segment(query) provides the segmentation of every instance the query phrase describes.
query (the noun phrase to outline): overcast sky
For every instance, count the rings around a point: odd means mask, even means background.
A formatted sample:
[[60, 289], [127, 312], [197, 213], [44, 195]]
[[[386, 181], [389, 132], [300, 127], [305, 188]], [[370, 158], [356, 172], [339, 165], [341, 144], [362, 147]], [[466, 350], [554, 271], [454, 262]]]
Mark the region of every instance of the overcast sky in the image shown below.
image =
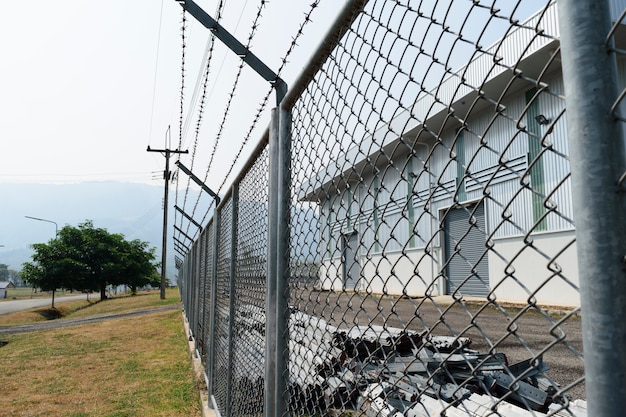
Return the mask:
[[[164, 165], [164, 158], [157, 153], [147, 153], [145, 147], [164, 148], [167, 126], [172, 125], [172, 148], [178, 145], [178, 133], [181, 62], [181, 7], [173, 0], [32, 0], [27, 3], [16, 1], [1, 1], [0, 6], [0, 128], [2, 151], [0, 182], [74, 182], [100, 180], [143, 181], [158, 185]], [[274, 0], [266, 4], [252, 50], [273, 69], [277, 68], [311, 1]], [[326, 0], [316, 12], [306, 39], [301, 42], [301, 52], [294, 55], [283, 77], [292, 80], [297, 75], [344, 1]], [[191, 97], [209, 33], [190, 17], [187, 29], [186, 96]], [[259, 2], [255, 1], [226, 2], [223, 25], [243, 42], [247, 39]], [[218, 81], [218, 65], [238, 59], [228, 52], [216, 49], [214, 76], [209, 87], [212, 101], [224, 103], [232, 81]], [[238, 149], [239, 143], [231, 141], [219, 149], [216, 159], [228, 166], [233, 160], [229, 148]], [[196, 0], [208, 13], [214, 15], [217, 1]], [[189, 134], [185, 147], [193, 145], [193, 134]], [[251, 140], [254, 145], [262, 135], [260, 131]], [[260, 123], [261, 132], [267, 125], [265, 121]]]

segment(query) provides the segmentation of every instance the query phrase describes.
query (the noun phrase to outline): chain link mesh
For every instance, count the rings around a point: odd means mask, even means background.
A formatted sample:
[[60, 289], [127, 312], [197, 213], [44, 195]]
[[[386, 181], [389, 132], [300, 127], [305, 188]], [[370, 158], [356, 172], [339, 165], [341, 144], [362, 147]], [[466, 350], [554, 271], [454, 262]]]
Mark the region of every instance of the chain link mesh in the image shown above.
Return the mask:
[[[557, 8], [553, 0], [412, 2], [371, 0], [349, 26], [336, 31], [343, 35], [323, 64], [313, 74], [291, 105], [291, 183], [289, 276], [288, 363], [284, 374], [288, 391], [283, 393], [290, 415], [330, 415], [357, 411], [369, 416], [586, 415], [578, 266]], [[255, 155], [217, 211], [218, 225], [212, 219], [181, 267], [181, 289], [191, 327], [200, 339], [215, 402], [222, 415], [262, 415], [266, 365], [266, 310], [269, 231], [270, 159], [266, 146]], [[624, 86], [624, 50], [613, 47]], [[623, 19], [622, 6], [612, 9], [616, 35]], [[625, 89], [614, 106], [616, 118], [623, 123], [622, 105]], [[624, 190], [625, 172], [617, 181]]]
[[[549, 406], [567, 409], [570, 398], [584, 398], [582, 346], [578, 313], [578, 282], [562, 82], [558, 68], [556, 5], [549, 2], [477, 2], [427, 2], [411, 3], [381, 1], [369, 3], [294, 106], [293, 144], [296, 164], [292, 166], [294, 206], [316, 211], [317, 228], [304, 228], [296, 216], [292, 226], [296, 254], [308, 251], [303, 232], [320, 255], [310, 264], [318, 279], [293, 286], [291, 303], [308, 316], [300, 325], [321, 321], [324, 343], [336, 346], [339, 338], [343, 343], [341, 367], [321, 376], [314, 393], [302, 391], [289, 405], [294, 413], [323, 413], [330, 407], [358, 409], [372, 416], [390, 410], [416, 410], [418, 398], [430, 397], [429, 415], [468, 409], [479, 403], [498, 409], [513, 404], [526, 410], [547, 411]], [[299, 356], [292, 351], [293, 374], [303, 374], [315, 368], [305, 353]], [[546, 385], [541, 399], [533, 397], [541, 383]], [[508, 367], [514, 364], [525, 366], [521, 373]], [[552, 305], [575, 306], [553, 311]], [[449, 336], [451, 346], [437, 342]]]
[[232, 200], [225, 200], [219, 212], [218, 244], [217, 248], [219, 253], [217, 260], [216, 289], [215, 318], [215, 338], [214, 342], [215, 355], [213, 375], [213, 388], [216, 403], [221, 410], [229, 410], [231, 397], [230, 375], [232, 371], [231, 364], [233, 353], [231, 349], [230, 340], [232, 319], [230, 308], [230, 283], [231, 279], [232, 239], [230, 227], [232, 219]]
[[263, 398], [265, 363], [265, 310], [267, 266], [268, 218], [268, 153], [266, 147], [242, 178], [239, 187], [237, 237], [237, 261], [235, 269], [235, 320], [233, 333], [235, 350], [233, 359], [234, 379], [233, 415], [257, 415], [263, 412]]

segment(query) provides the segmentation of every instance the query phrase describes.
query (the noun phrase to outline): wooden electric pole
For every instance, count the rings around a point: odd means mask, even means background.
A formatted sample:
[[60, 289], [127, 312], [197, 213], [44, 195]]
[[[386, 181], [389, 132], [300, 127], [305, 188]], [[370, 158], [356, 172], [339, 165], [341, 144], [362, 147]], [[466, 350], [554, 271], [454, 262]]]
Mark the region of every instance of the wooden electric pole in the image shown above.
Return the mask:
[[166, 161], [164, 176], [165, 183], [164, 200], [163, 232], [162, 245], [162, 262], [161, 271], [160, 294], [160, 299], [165, 299], [166, 266], [167, 244], [167, 230], [168, 208], [168, 187], [171, 176], [171, 173], [169, 169], [169, 159], [172, 154], [184, 154], [188, 153], [188, 150], [183, 151], [166, 149], [151, 149], [149, 145], [146, 150], [149, 152], [159, 152], [164, 154]]

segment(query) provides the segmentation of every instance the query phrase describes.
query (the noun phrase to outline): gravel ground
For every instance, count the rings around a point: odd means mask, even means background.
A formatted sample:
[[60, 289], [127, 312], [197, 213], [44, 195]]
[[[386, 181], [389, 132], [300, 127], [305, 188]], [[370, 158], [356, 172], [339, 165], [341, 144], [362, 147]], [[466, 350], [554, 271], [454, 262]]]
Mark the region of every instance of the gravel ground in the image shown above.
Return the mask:
[[335, 326], [344, 327], [372, 324], [422, 331], [429, 328], [434, 335], [460, 335], [472, 338], [471, 348], [487, 354], [490, 350], [506, 354], [509, 364], [542, 355], [544, 363], [551, 368], [546, 374], [553, 380], [573, 399], [585, 399], [584, 372], [581, 319], [576, 313], [568, 315], [561, 311], [535, 308], [525, 311], [519, 306], [507, 306], [505, 313], [494, 307], [480, 308], [479, 303], [453, 304], [451, 298], [417, 299], [385, 297], [369, 295], [310, 291], [302, 292], [292, 289], [292, 299], [298, 308], [305, 312], [325, 319]]

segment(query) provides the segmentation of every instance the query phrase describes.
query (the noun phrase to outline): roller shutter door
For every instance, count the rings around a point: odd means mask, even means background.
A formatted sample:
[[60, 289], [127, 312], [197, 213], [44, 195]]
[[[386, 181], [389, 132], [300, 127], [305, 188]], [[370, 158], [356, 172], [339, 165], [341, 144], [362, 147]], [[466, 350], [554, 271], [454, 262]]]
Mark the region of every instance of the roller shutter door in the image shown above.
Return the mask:
[[358, 257], [358, 246], [359, 242], [357, 233], [350, 234], [342, 235], [343, 255], [342, 253], [344, 289], [347, 290], [354, 290], [358, 289], [357, 285], [358, 285], [361, 272]]
[[[457, 290], [464, 296], [486, 296], [489, 292], [488, 262], [486, 248], [485, 217], [483, 205], [479, 205], [474, 212], [474, 207], [453, 209], [448, 212], [445, 221], [445, 231], [446, 277], [447, 294], [451, 294]], [[470, 224], [470, 218], [473, 214], [476, 220], [475, 224]]]

